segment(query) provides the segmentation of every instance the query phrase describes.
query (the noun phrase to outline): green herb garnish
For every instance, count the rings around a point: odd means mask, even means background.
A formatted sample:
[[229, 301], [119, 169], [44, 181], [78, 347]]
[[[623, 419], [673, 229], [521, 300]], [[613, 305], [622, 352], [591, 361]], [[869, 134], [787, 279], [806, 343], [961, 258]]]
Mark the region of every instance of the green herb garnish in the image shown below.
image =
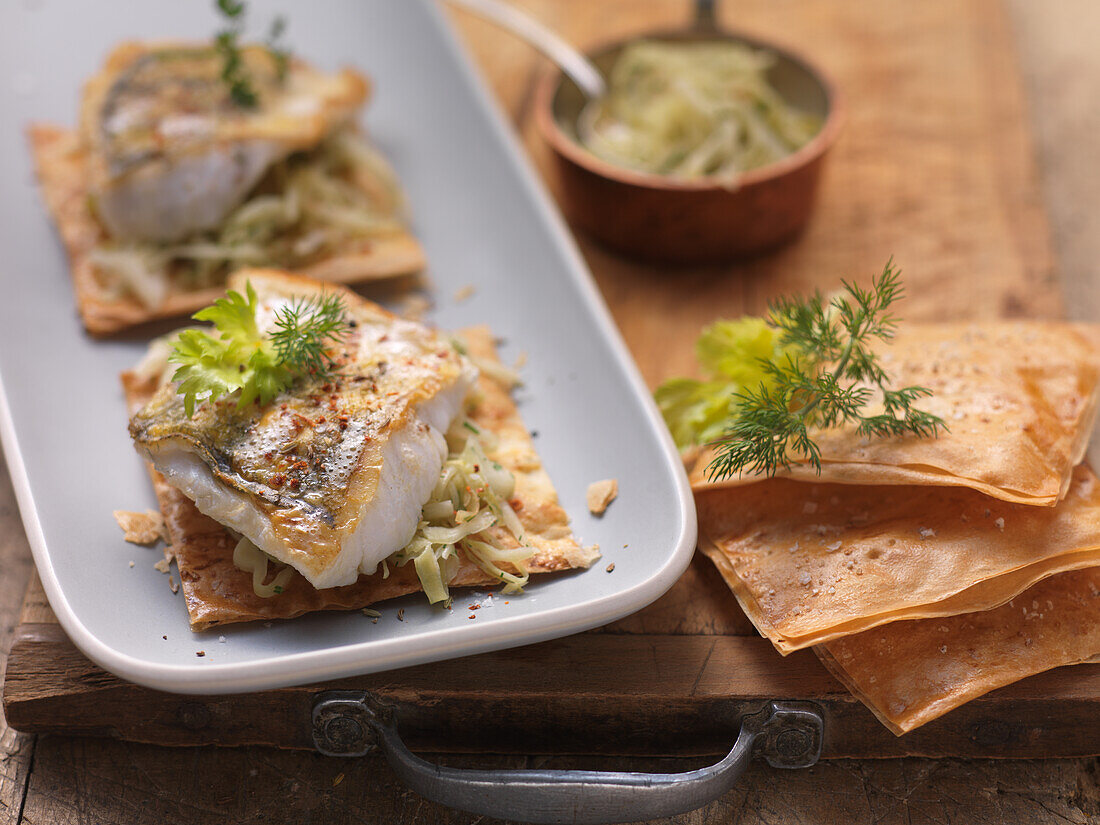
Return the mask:
[[[790, 468], [792, 455], [804, 459], [820, 473], [820, 453], [808, 430], [855, 424], [857, 433], [865, 437], [934, 436], [947, 428], [942, 418], [913, 407], [918, 399], [932, 395], [928, 388], [917, 386], [890, 389], [889, 378], [869, 344], [875, 339], [889, 341], [894, 335], [898, 320], [887, 311], [903, 294], [899, 272], [890, 260], [869, 291], [842, 280], [845, 293], [826, 302], [818, 292], [807, 300], [781, 299], [771, 305], [767, 322], [779, 331], [781, 345], [789, 348], [784, 357], [760, 363], [768, 380], [738, 394], [734, 417], [725, 435], [714, 443], [718, 453], [705, 470], [709, 480], [721, 480], [745, 471], [770, 476], [779, 468]], [[877, 397], [881, 397], [882, 412], [866, 415], [866, 407]]]
[[326, 373], [332, 368], [333, 362], [328, 352], [328, 345], [343, 340], [349, 329], [342, 298], [332, 292], [323, 296], [297, 300], [293, 305], [281, 307], [275, 314], [276, 329], [270, 335], [280, 362], [295, 371], [318, 375]]
[[286, 18], [280, 15], [273, 20], [269, 33], [267, 41], [268, 50], [276, 65], [277, 78], [281, 82], [285, 80], [289, 67], [290, 52], [279, 42], [286, 28]]
[[[228, 27], [215, 36], [215, 47], [222, 60], [221, 78], [227, 85], [232, 102], [242, 108], [256, 108], [259, 98], [241, 51], [239, 41], [244, 28], [246, 4], [243, 0], [215, 0], [216, 9], [227, 19]], [[279, 43], [286, 26], [285, 17], [277, 16], [272, 24], [267, 41], [268, 52], [275, 64], [277, 78], [281, 82], [285, 79], [289, 66], [290, 51]]]
[[[868, 437], [933, 436], [948, 428], [942, 419], [913, 406], [932, 391], [918, 385], [891, 390], [888, 376], [870, 346], [874, 340], [888, 341], [893, 337], [898, 321], [888, 310], [903, 294], [899, 272], [890, 260], [869, 291], [843, 280], [844, 293], [828, 301], [818, 293], [807, 299], [783, 298], [771, 304], [767, 318], [718, 323], [706, 329], [697, 346], [699, 361], [712, 374], [709, 380], [675, 379], [660, 386], [655, 395], [679, 447], [707, 443], [717, 451], [705, 472], [712, 482], [745, 473], [769, 476], [797, 461], [804, 461], [820, 472], [820, 452], [810, 432], [854, 423], [859, 434]], [[867, 406], [878, 399], [882, 410], [868, 415]]]
[[720, 320], [703, 329], [695, 345], [696, 357], [705, 375], [706, 379], [678, 378], [667, 380], [655, 391], [655, 398], [677, 445], [681, 449], [714, 441], [723, 435], [735, 410], [738, 392], [768, 380], [761, 363], [782, 357], [785, 349], [780, 345], [779, 333], [762, 318], [745, 317], [735, 320]]
[[190, 329], [179, 333], [169, 360], [180, 365], [172, 379], [179, 382], [177, 392], [184, 396], [185, 413], [191, 417], [198, 402], [212, 401], [239, 391], [237, 406], [240, 410], [255, 401], [266, 405], [301, 376], [324, 377], [335, 365], [328, 351], [329, 346], [342, 340], [350, 328], [342, 299], [334, 294], [300, 300], [277, 311], [274, 318], [275, 328], [268, 337], [261, 333], [256, 320], [257, 296], [251, 284], [246, 283], [246, 296], [231, 290], [224, 297], [192, 316], [195, 320], [212, 322], [218, 333], [217, 337], [204, 330]]

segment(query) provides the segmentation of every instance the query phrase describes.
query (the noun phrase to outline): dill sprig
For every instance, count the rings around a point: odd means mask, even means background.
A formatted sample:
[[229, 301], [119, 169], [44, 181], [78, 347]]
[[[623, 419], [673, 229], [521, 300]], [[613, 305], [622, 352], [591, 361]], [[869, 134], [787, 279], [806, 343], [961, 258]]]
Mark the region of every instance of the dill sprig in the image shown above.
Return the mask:
[[228, 88], [231, 100], [242, 108], [254, 108], [258, 103], [258, 97], [243, 59], [238, 42], [243, 26], [245, 7], [243, 0], [216, 0], [216, 6], [228, 21], [229, 27], [218, 33], [215, 38], [215, 48], [223, 60], [221, 78]]
[[[251, 109], [258, 105], [259, 97], [241, 52], [239, 41], [244, 29], [246, 10], [245, 0], [215, 0], [216, 9], [226, 18], [228, 26], [215, 36], [215, 49], [222, 58], [221, 78], [228, 88], [231, 101], [241, 108]], [[275, 65], [277, 78], [281, 82], [285, 79], [289, 65], [290, 52], [279, 42], [286, 27], [285, 17], [277, 16], [272, 23], [267, 40], [267, 49]]]
[[257, 322], [258, 298], [249, 282], [244, 295], [232, 290], [212, 305], [194, 314], [193, 319], [212, 322], [214, 335], [203, 329], [186, 329], [177, 336], [169, 361], [180, 365], [173, 376], [188, 416], [192, 416], [198, 404], [238, 393], [237, 406], [240, 410], [255, 402], [267, 404], [301, 377], [323, 378], [335, 365], [329, 351], [330, 346], [343, 340], [351, 327], [342, 299], [333, 294], [299, 300], [276, 311], [275, 328], [270, 335], [263, 335]]
[[298, 373], [323, 374], [332, 369], [334, 363], [329, 352], [330, 345], [341, 342], [347, 335], [350, 329], [342, 298], [338, 294], [331, 293], [300, 300], [291, 305], [281, 307], [275, 314], [275, 328], [270, 337], [280, 362]]
[[[890, 341], [898, 323], [888, 309], [904, 295], [899, 271], [890, 260], [868, 290], [843, 280], [844, 294], [827, 301], [818, 293], [805, 300], [782, 298], [770, 305], [767, 322], [777, 330], [785, 352], [781, 358], [759, 361], [765, 377], [756, 390], [747, 389], [735, 395], [734, 417], [724, 436], [712, 444], [718, 452], [705, 471], [709, 480], [721, 480], [744, 472], [772, 476], [780, 468], [789, 469], [793, 458], [805, 461], [821, 473], [820, 452], [810, 432], [855, 423], [857, 432], [866, 437], [933, 436], [948, 428], [942, 419], [913, 406], [920, 399], [932, 395], [928, 388], [917, 386], [890, 389], [889, 378], [869, 344], [874, 340]], [[864, 409], [879, 395], [883, 411], [868, 416]]]
[[286, 28], [287, 22], [285, 17], [279, 15], [274, 19], [270, 28], [267, 43], [268, 50], [275, 63], [277, 78], [281, 83], [285, 80], [289, 67], [290, 51], [280, 41]]

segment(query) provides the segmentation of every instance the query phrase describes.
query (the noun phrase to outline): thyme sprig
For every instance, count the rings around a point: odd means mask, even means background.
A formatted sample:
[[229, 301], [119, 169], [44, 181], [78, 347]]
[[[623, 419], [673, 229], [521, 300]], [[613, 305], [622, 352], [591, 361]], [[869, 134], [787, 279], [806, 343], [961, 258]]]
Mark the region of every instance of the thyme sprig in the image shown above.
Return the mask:
[[[241, 108], [251, 109], [258, 105], [259, 97], [243, 57], [239, 43], [240, 37], [244, 29], [246, 10], [246, 0], [215, 0], [216, 7], [226, 20], [228, 26], [215, 36], [215, 49], [222, 58], [221, 78], [228, 88], [231, 101]], [[286, 19], [279, 15], [272, 23], [267, 40], [267, 49], [275, 64], [277, 78], [281, 82], [285, 79], [289, 65], [289, 51], [279, 42], [286, 28]]]
[[[890, 341], [898, 323], [889, 308], [904, 295], [899, 272], [891, 259], [869, 290], [843, 280], [844, 294], [827, 301], [818, 293], [805, 300], [782, 298], [770, 305], [767, 322], [778, 331], [785, 352], [781, 358], [759, 361], [765, 377], [756, 390], [746, 389], [736, 395], [733, 419], [724, 436], [712, 443], [717, 453], [705, 470], [709, 480], [721, 480], [744, 472], [772, 476], [779, 468], [788, 469], [795, 460], [805, 461], [821, 473], [820, 451], [810, 432], [855, 423], [857, 432], [865, 437], [934, 436], [947, 428], [942, 418], [914, 407], [917, 400], [932, 395], [930, 390], [920, 385], [891, 389], [888, 376], [871, 347], [873, 340]], [[882, 411], [867, 415], [866, 408], [879, 395]]]

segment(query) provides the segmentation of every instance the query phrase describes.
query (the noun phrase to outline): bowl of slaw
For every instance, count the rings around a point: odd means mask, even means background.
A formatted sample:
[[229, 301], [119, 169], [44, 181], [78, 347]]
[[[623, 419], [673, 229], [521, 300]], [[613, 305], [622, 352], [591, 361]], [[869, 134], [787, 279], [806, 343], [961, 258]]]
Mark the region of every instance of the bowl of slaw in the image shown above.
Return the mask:
[[561, 205], [572, 224], [616, 252], [654, 262], [680, 264], [721, 263], [760, 254], [790, 241], [804, 228], [813, 211], [825, 157], [841, 130], [844, 108], [839, 92], [825, 73], [794, 52], [749, 36], [723, 31], [686, 30], [610, 44], [588, 54], [609, 80], [609, 95], [602, 101], [589, 101], [573, 82], [554, 69], [543, 75], [536, 90], [535, 120], [554, 155]]

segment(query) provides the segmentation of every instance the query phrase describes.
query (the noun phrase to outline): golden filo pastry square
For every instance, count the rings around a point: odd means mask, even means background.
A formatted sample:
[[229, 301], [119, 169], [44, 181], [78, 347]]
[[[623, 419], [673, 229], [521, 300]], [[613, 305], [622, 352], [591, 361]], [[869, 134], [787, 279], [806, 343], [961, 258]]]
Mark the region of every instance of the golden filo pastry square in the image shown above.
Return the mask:
[[702, 551], [713, 560], [755, 627], [783, 654], [897, 621], [950, 615], [994, 608], [1051, 574], [1100, 564], [1100, 483], [1087, 465], [1078, 466], [1065, 499], [1055, 508], [1011, 504], [962, 487], [859, 486], [805, 483], [782, 479], [696, 493]]
[[814, 647], [815, 652], [830, 671], [896, 735], [904, 734], [987, 692], [1055, 667], [1085, 663], [1100, 655], [1100, 566], [1048, 577], [995, 609], [941, 618], [896, 622]]
[[[1082, 460], [1096, 416], [1100, 387], [1100, 326], [1054, 322], [996, 321], [984, 323], [902, 323], [893, 341], [874, 345], [893, 387], [924, 385], [933, 395], [919, 400], [919, 407], [942, 418], [948, 429], [935, 437], [864, 438], [852, 425], [811, 433], [821, 452], [821, 472], [800, 461], [778, 475], [804, 481], [861, 485], [920, 485], [968, 487], [995, 498], [1021, 504], [1053, 506], [1067, 493], [1073, 468]], [[755, 482], [760, 477], [746, 476], [711, 483], [705, 474], [711, 456], [705, 451], [692, 470], [692, 486], [697, 490]]]
[[[423, 590], [412, 564], [360, 576], [354, 584], [317, 590], [297, 572], [281, 593], [265, 599], [254, 592], [251, 574], [236, 567], [232, 558], [236, 539], [220, 524], [199, 511], [191, 500], [150, 467], [150, 473], [167, 529], [171, 554], [177, 563], [192, 630], [198, 631], [221, 625], [248, 621], [291, 618], [318, 610], [355, 609]], [[583, 547], [575, 540], [566, 515], [507, 388], [482, 372], [467, 413], [474, 425], [495, 434], [499, 442], [489, 455], [512, 473], [515, 479], [513, 506], [525, 530], [525, 540], [537, 550], [526, 566], [529, 573], [547, 573], [587, 567], [600, 556], [596, 547]], [[127, 371], [122, 378], [129, 409], [133, 413], [146, 404], [158, 387], [158, 378]], [[490, 330], [480, 326], [460, 333], [469, 354], [480, 359], [497, 360]], [[485, 587], [500, 583], [460, 554], [461, 563], [450, 587]], [[492, 527], [503, 541], [510, 535], [500, 527]]]

